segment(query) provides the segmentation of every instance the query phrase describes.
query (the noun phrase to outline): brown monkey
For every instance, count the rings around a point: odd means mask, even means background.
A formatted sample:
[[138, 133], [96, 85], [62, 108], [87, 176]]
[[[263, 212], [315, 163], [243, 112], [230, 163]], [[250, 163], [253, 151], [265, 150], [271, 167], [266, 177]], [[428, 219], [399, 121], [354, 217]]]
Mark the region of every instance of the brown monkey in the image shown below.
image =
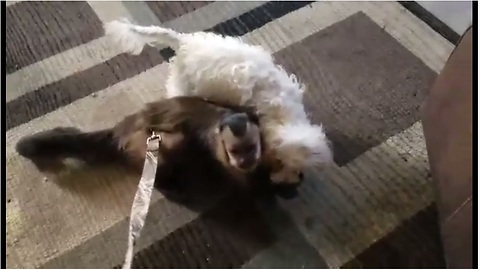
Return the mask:
[[182, 189], [179, 179], [174, 175], [193, 166], [208, 168], [216, 167], [220, 168], [238, 183], [244, 185], [257, 175], [258, 167], [269, 168], [268, 159], [262, 157], [262, 143], [257, 118], [248, 108], [234, 108], [221, 106], [197, 97], [176, 97], [147, 104], [145, 108], [139, 112], [126, 117], [112, 128], [93, 132], [84, 132], [72, 127], [61, 127], [22, 138], [16, 145], [16, 150], [20, 155], [29, 159], [42, 171], [61, 170], [64, 158], [75, 158], [92, 165], [123, 162], [139, 173], [142, 169], [146, 151], [146, 140], [154, 131], [163, 137], [157, 157], [158, 163], [155, 187], [163, 191]]

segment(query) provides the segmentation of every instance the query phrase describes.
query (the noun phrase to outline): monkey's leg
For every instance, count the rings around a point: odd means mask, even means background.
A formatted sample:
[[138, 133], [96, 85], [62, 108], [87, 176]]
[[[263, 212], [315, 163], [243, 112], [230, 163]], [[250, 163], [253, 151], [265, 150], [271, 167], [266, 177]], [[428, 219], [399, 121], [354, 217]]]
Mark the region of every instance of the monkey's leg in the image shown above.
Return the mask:
[[118, 158], [119, 152], [113, 138], [111, 130], [107, 129], [93, 132], [85, 132], [73, 127], [58, 127], [53, 129], [40, 132], [21, 138], [15, 146], [16, 151], [22, 156], [30, 160], [35, 164], [39, 171], [57, 173], [69, 166], [64, 161], [71, 159], [81, 161], [90, 165], [100, 163], [105, 163]]
[[182, 181], [177, 177], [182, 174], [180, 174], [180, 170], [179, 166], [175, 166], [174, 162], [166, 162], [158, 165], [155, 183], [155, 188], [160, 192], [168, 199], [174, 201], [183, 203], [188, 202], [189, 195]]
[[168, 199], [180, 202], [186, 202], [190, 196], [189, 195], [186, 190], [183, 179], [178, 178], [182, 175], [183, 165], [182, 167], [183, 161], [188, 153], [186, 149], [187, 147], [182, 134], [178, 133], [167, 133], [160, 133], [162, 140], [158, 156], [157, 170], [155, 184], [155, 188], [163, 194]]

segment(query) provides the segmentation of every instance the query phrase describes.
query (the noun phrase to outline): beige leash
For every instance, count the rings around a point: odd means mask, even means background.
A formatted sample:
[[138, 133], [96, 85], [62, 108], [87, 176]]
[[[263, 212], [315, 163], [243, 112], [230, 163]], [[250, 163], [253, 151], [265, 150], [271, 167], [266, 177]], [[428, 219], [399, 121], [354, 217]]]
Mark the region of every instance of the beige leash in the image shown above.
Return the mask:
[[157, 157], [153, 154], [158, 152], [162, 138], [162, 137], [154, 132], [146, 141], [147, 147], [144, 165], [141, 178], [136, 192], [131, 210], [129, 230], [127, 251], [125, 256], [125, 260], [123, 265], [123, 269], [130, 269], [132, 264], [135, 244], [140, 235], [142, 228], [143, 228], [148, 211], [155, 179], [157, 167]]

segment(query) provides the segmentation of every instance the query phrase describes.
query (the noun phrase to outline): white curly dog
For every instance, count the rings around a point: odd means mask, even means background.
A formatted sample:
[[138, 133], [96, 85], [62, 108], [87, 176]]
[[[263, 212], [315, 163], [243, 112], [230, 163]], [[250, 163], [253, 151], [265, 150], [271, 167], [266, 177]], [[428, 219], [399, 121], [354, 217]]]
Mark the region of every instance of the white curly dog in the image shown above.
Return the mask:
[[191, 95], [199, 96], [212, 101], [227, 105], [255, 107], [260, 118], [260, 125], [267, 151], [266, 156], [274, 157], [271, 181], [275, 183], [296, 183], [300, 182], [299, 173], [306, 167], [311, 166], [322, 167], [332, 163], [333, 157], [329, 142], [321, 125], [312, 124], [306, 114], [303, 102], [304, 85], [300, 84], [294, 74], [290, 75], [280, 66], [276, 64], [270, 53], [261, 47], [249, 45], [237, 38], [223, 36], [207, 32], [181, 33], [163, 27], [134, 25], [125, 20], [118, 20], [105, 23], [105, 32], [123, 51], [133, 54], [140, 54], [146, 45], [161, 47], [170, 46], [177, 54], [169, 63], [169, 76], [166, 83], [167, 97]]

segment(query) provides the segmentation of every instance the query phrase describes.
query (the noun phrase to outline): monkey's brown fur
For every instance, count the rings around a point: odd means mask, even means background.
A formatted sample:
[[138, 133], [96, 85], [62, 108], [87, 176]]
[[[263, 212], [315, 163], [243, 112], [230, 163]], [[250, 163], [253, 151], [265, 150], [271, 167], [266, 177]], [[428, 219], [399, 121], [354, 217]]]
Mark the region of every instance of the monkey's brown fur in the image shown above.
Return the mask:
[[[229, 108], [220, 106], [196, 97], [176, 97], [147, 104], [145, 108], [139, 112], [126, 117], [111, 129], [92, 132], [83, 132], [74, 128], [58, 128], [21, 138], [16, 147], [19, 154], [33, 161], [40, 170], [49, 170], [61, 167], [64, 158], [73, 157], [94, 165], [98, 165], [108, 162], [124, 162], [139, 173], [143, 167], [146, 149], [146, 141], [153, 131], [161, 135], [162, 139], [158, 156], [158, 165], [156, 179], [156, 187], [160, 189], [178, 188], [176, 173], [182, 170], [188, 170], [191, 166], [204, 167], [212, 166], [222, 167], [229, 176], [240, 183], [245, 183], [250, 178], [255, 177], [257, 170], [247, 173], [235, 169], [230, 166], [225, 147], [219, 139], [219, 124], [223, 118], [235, 113], [242, 112], [247, 113], [250, 123], [258, 125], [256, 116], [247, 108]], [[279, 164], [275, 161], [268, 158], [268, 152], [263, 151], [260, 167], [266, 170], [276, 169]]]

